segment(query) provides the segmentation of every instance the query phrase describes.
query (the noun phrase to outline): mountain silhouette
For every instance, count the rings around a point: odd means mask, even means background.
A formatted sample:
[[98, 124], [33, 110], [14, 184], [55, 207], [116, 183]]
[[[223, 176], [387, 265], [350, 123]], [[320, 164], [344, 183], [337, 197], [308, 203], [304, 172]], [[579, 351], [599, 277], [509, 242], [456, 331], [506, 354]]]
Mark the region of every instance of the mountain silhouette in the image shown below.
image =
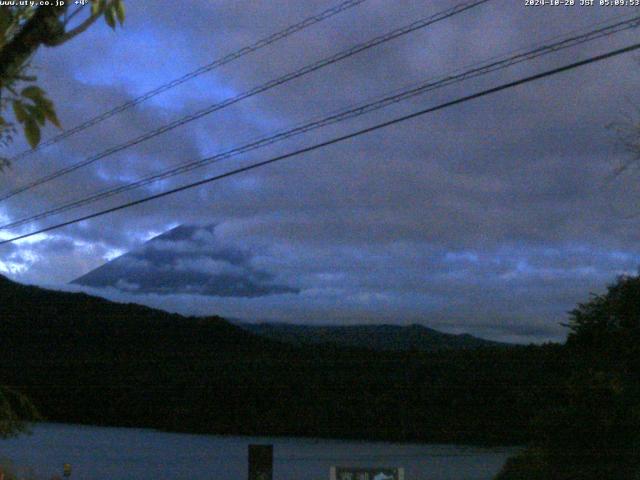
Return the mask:
[[124, 292], [139, 294], [192, 294], [223, 297], [258, 297], [277, 294], [295, 294], [299, 292], [297, 288], [276, 283], [272, 273], [253, 267], [251, 263], [252, 256], [250, 252], [221, 244], [216, 235], [215, 225], [203, 226], [181, 225], [151, 239], [138, 248], [118, 257], [74, 280], [70, 283], [99, 288], [111, 287]]
[[247, 323], [236, 323], [241, 327], [253, 333], [272, 339], [296, 345], [334, 344], [339, 346], [363, 348], [384, 351], [409, 351], [413, 350], [431, 352], [447, 350], [458, 350], [488, 347], [507, 346], [507, 344], [481, 339], [468, 334], [449, 334], [416, 324], [407, 326], [387, 325], [355, 325], [347, 326], [333, 325], [327, 326], [264, 322], [255, 324]]

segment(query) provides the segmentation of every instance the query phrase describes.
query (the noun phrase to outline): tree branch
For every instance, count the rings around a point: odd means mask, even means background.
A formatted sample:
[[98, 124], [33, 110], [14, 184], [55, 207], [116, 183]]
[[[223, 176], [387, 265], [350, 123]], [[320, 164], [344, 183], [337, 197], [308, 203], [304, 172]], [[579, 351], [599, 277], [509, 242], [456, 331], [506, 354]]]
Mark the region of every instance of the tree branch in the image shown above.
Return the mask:
[[66, 18], [65, 19], [65, 27], [83, 8], [83, 6], [79, 6]]
[[53, 40], [64, 33], [64, 27], [58, 18], [66, 10], [66, 6], [57, 7], [51, 6], [44, 6], [38, 8], [34, 14], [25, 24], [22, 28], [0, 51], [0, 89], [6, 81], [19, 72], [21, 67], [27, 60], [42, 45], [47, 45]]
[[102, 15], [103, 15], [106, 8], [104, 7], [94, 14], [91, 15], [81, 23], [81, 24], [59, 36], [47, 44], [47, 46], [57, 46], [62, 44], [66, 42], [85, 31]]
[[0, 88], [19, 73], [23, 65], [35, 52], [42, 45], [51, 47], [61, 45], [87, 30], [93, 23], [109, 9], [113, 7], [115, 0], [100, 2], [101, 7], [94, 11], [90, 16], [77, 26], [69, 31], [65, 31], [66, 23], [78, 13], [79, 9], [73, 12], [71, 16], [64, 21], [58, 17], [67, 12], [69, 5], [56, 6], [39, 6], [32, 17], [27, 20], [19, 32], [7, 43], [0, 47]]

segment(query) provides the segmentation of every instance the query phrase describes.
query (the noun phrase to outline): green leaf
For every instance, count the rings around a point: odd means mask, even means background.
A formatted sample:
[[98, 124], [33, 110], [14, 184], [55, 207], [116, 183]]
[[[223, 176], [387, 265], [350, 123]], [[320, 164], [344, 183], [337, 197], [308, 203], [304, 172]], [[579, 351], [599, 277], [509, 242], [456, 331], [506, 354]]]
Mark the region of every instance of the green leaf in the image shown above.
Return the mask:
[[21, 101], [15, 99], [12, 103], [15, 116], [17, 120], [21, 123], [23, 123], [27, 120], [28, 116], [27, 112], [25, 110], [24, 106]]
[[104, 6], [104, 1], [102, 0], [94, 0], [92, 1], [91, 10], [91, 14], [95, 16], [96, 15], [98, 15], [103, 8]]
[[115, 30], [116, 24], [113, 8], [106, 9], [104, 14], [106, 22], [111, 28]]
[[40, 97], [37, 102], [39, 104], [44, 108], [53, 108], [53, 102], [49, 99], [43, 96], [44, 97]]
[[62, 126], [52, 105], [48, 108], [43, 108], [43, 111], [46, 118], [48, 120], [54, 125], [60, 129], [62, 129]]
[[35, 102], [44, 97], [44, 91], [40, 88], [34, 85], [22, 89], [21, 96], [29, 98]]
[[40, 141], [41, 136], [40, 133], [40, 128], [36, 122], [32, 119], [28, 119], [25, 123], [25, 127], [24, 129], [26, 138], [32, 149], [36, 147]]
[[45, 114], [43, 110], [40, 105], [27, 105], [26, 108], [28, 112], [31, 119], [35, 119], [40, 125], [44, 125], [45, 121]]
[[115, 5], [116, 12], [118, 20], [121, 26], [124, 22], [125, 18], [125, 8], [124, 1], [122, 0], [116, 0]]

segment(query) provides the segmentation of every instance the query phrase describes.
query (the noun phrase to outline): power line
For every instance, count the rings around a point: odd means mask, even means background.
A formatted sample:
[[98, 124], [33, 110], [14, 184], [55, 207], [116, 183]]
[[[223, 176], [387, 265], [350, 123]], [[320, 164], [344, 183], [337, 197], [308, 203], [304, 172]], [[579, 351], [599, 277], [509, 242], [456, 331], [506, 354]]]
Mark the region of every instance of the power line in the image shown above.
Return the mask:
[[[632, 18], [551, 43], [544, 43], [523, 52], [521, 48], [515, 54], [492, 61], [477, 62], [478, 67], [451, 74], [404, 88], [375, 101], [353, 106], [317, 120], [285, 130], [270, 136], [264, 137], [246, 144], [206, 158], [184, 163], [180, 165], [127, 184], [103, 190], [89, 196], [62, 204], [48, 210], [0, 226], [0, 229], [13, 228], [79, 207], [165, 179], [275, 143], [322, 127], [359, 116], [430, 91], [483, 75], [549, 54], [623, 31], [632, 28], [636, 28], [640, 22], [640, 15]], [[601, 22], [595, 25], [602, 25], [607, 22]]]
[[0, 196], [0, 202], [25, 191], [29, 190], [65, 175], [104, 158], [162, 134], [253, 96], [303, 76], [371, 48], [459, 14], [470, 9], [486, 3], [491, 0], [475, 0], [468, 2], [464, 2], [444, 11], [421, 19], [338, 53], [268, 82], [243, 93], [227, 99], [220, 103], [214, 104], [119, 145], [110, 148], [98, 154], [39, 178]]
[[87, 120], [39, 144], [36, 148], [23, 151], [8, 160], [12, 162], [19, 160], [99, 123], [115, 115], [203, 74], [225, 65], [248, 54], [263, 48], [315, 24], [327, 19], [367, 1], [368, 0], [347, 0], [316, 15], [311, 16], [299, 22], [260, 40], [215, 60], [197, 69], [147, 92], [133, 99], [123, 103], [109, 110]]
[[278, 156], [224, 173], [210, 177], [157, 194], [149, 196], [51, 226], [26, 234], [0, 241], [0, 245], [10, 243], [36, 235], [101, 216], [110, 213], [128, 208], [203, 185], [306, 153], [385, 128], [398, 123], [453, 106], [554, 75], [640, 49], [640, 42], [636, 44], [583, 60], [491, 88], [406, 115], [374, 125], [369, 127], [282, 155]]

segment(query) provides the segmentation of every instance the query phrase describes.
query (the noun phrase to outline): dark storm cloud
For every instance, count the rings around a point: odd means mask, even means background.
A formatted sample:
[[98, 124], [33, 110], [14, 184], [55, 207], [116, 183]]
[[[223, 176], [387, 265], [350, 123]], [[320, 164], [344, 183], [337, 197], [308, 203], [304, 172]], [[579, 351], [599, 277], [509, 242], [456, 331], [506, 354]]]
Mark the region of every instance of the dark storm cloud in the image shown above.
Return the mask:
[[[43, 283], [68, 281], [178, 225], [217, 223], [217, 238], [233, 252], [246, 252], [247, 259], [225, 260], [227, 268], [246, 265], [277, 275], [278, 284], [295, 286], [301, 293], [213, 301], [195, 291], [178, 295], [136, 294], [148, 303], [189, 313], [221, 313], [235, 317], [327, 321], [417, 321], [445, 329], [518, 340], [562, 338], [566, 311], [621, 273], [634, 271], [639, 262], [637, 217], [638, 178], [626, 177], [607, 183], [606, 176], [626, 157], [606, 127], [638, 100], [631, 86], [638, 84], [640, 69], [633, 56], [625, 56], [462, 105], [276, 165], [79, 225], [2, 251], [2, 264], [20, 278]], [[510, 0], [497, 1], [364, 53], [137, 146], [1, 205], [0, 217], [15, 219], [51, 205], [243, 143], [248, 140], [427, 78], [441, 75], [493, 56], [532, 45], [631, 10], [595, 8], [528, 9]], [[40, 53], [34, 62], [67, 127], [327, 7], [321, 1], [209, 2], [191, 0], [183, 2], [129, 2], [126, 29], [114, 33], [104, 26], [90, 30], [82, 40]], [[370, 0], [362, 6], [162, 95], [17, 165], [3, 179], [7, 188], [71, 163], [378, 34], [453, 5], [453, 1], [407, 1]], [[286, 151], [567, 62], [631, 43], [638, 34], [635, 30], [429, 94], [376, 113], [165, 182], [161, 187], [127, 194], [99, 204], [104, 207]], [[193, 286], [208, 272], [227, 275], [215, 258], [184, 253], [193, 243], [174, 239], [152, 253], [154, 268], [171, 264]], [[143, 283], [123, 278], [120, 287], [133, 291]], [[173, 288], [172, 278], [157, 276]], [[94, 205], [74, 213], [90, 213]]]

